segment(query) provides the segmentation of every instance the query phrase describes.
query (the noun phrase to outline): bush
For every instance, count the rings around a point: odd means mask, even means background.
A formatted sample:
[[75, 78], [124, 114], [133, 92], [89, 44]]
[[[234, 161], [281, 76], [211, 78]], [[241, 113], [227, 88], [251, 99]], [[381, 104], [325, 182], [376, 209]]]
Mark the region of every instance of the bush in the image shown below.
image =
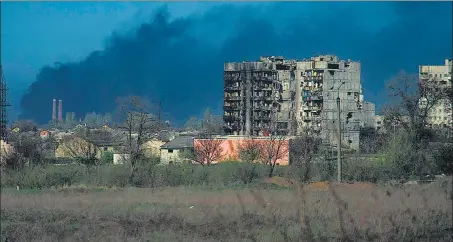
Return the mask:
[[113, 159], [114, 155], [112, 151], [103, 151], [101, 154], [101, 165], [113, 164]]
[[452, 175], [453, 173], [453, 145], [447, 145], [449, 146], [445, 146], [438, 150], [436, 154], [435, 155], [435, 160], [436, 170], [440, 173], [442, 173], [446, 175]]

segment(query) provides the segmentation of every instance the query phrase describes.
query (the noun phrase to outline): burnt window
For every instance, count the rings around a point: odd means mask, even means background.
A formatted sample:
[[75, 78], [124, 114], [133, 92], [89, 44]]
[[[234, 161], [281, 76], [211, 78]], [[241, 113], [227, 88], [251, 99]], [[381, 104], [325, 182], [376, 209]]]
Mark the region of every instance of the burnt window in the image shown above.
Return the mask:
[[173, 149], [169, 149], [168, 152], [169, 153], [173, 153]]
[[289, 65], [277, 64], [276, 65], [276, 69], [279, 70], [289, 70], [290, 69]]
[[328, 64], [328, 69], [339, 69], [339, 64]]

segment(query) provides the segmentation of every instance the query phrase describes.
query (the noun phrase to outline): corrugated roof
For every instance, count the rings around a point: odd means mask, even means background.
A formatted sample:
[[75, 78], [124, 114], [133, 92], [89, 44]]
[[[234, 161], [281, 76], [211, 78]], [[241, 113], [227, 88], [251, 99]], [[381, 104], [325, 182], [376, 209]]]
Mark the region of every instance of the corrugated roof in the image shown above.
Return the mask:
[[172, 140], [161, 146], [161, 149], [176, 149], [189, 148], [193, 148], [194, 146], [193, 142], [194, 138], [195, 137], [189, 136], [179, 136]]

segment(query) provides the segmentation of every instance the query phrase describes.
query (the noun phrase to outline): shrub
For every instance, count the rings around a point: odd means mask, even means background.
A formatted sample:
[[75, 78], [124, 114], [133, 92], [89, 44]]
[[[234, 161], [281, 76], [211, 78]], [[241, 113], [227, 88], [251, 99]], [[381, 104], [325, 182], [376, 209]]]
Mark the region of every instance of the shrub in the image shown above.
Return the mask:
[[436, 152], [435, 157], [435, 162], [437, 171], [446, 175], [452, 175], [453, 173], [453, 145], [448, 145], [450, 146], [444, 146]]
[[114, 155], [112, 151], [103, 151], [101, 154], [101, 165], [113, 164], [113, 159]]

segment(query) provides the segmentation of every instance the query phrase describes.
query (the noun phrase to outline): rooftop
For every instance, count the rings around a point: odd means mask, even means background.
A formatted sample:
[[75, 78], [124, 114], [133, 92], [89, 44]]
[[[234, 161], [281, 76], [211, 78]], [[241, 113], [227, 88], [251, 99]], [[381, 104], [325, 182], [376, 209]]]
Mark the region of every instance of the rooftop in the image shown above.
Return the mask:
[[189, 136], [180, 136], [168, 142], [161, 146], [161, 149], [176, 149], [189, 148], [193, 148], [194, 146], [193, 142], [194, 138], [195, 137]]

